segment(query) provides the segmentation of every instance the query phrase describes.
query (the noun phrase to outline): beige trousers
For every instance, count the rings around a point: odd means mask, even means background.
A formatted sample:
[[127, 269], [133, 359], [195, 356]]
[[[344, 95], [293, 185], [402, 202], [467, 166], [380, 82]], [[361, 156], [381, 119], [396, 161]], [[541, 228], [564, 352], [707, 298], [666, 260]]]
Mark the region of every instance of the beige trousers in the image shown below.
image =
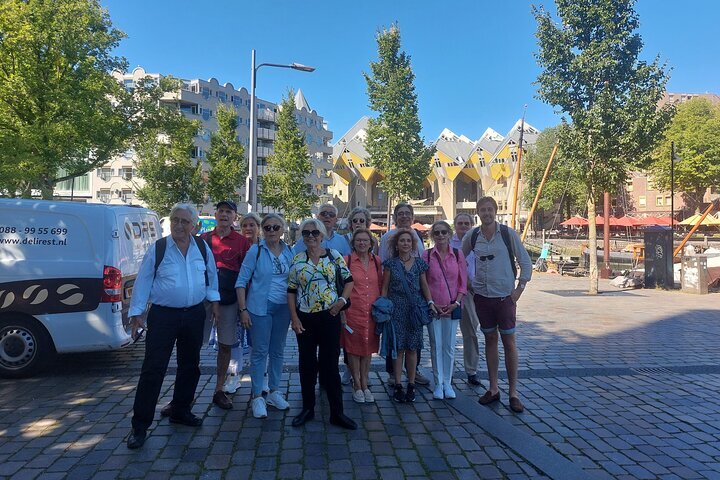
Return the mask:
[[467, 375], [473, 375], [477, 373], [479, 358], [479, 351], [478, 334], [479, 320], [476, 311], [472, 293], [468, 292], [464, 299], [460, 327], [463, 339], [463, 352], [464, 368]]

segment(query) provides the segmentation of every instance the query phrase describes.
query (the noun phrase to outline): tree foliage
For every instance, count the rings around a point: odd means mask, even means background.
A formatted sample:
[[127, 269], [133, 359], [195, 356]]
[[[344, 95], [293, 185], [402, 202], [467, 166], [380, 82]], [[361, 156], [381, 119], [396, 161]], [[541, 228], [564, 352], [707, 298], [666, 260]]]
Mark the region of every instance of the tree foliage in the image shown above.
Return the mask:
[[655, 184], [658, 188], [670, 191], [670, 169], [671, 143], [675, 142], [675, 153], [681, 160], [674, 162], [674, 191], [684, 191], [694, 205], [700, 205], [706, 188], [720, 185], [720, 112], [720, 107], [700, 96], [677, 106], [677, 111], [663, 139], [654, 153], [652, 162], [649, 169]]
[[415, 75], [412, 70], [409, 57], [401, 48], [400, 28], [394, 24], [388, 29], [378, 32], [376, 38], [378, 46], [378, 60], [370, 63], [371, 73], [363, 73], [366, 81], [370, 108], [378, 114], [369, 121], [365, 146], [369, 154], [369, 164], [377, 169], [384, 178], [378, 183], [382, 189], [386, 191], [391, 199], [407, 199], [416, 196], [422, 189], [425, 181], [431, 170], [430, 163], [434, 150], [425, 146], [420, 134], [421, 124], [418, 114], [418, 104], [414, 84]]
[[201, 161], [194, 162], [192, 157], [194, 137], [200, 125], [199, 121], [191, 121], [175, 110], [166, 109], [163, 121], [136, 144], [137, 159], [136, 163], [137, 173], [146, 183], [141, 187], [135, 185], [137, 196], [152, 209], [157, 211], [161, 216], [167, 215], [174, 204], [180, 202], [199, 204], [204, 203], [205, 189]]
[[273, 155], [267, 158], [268, 168], [268, 173], [263, 176], [260, 188], [260, 196], [263, 204], [282, 211], [288, 219], [299, 219], [311, 215], [311, 206], [318, 201], [318, 196], [312, 192], [311, 186], [307, 184], [305, 179], [312, 173], [313, 168], [303, 134], [299, 129], [295, 115], [294, 91], [290, 90], [280, 106], [277, 122], [278, 129], [276, 135]]
[[[587, 194], [583, 172], [576, 163], [572, 161], [558, 149], [539, 200], [537, 208], [541, 210], [552, 210], [556, 208], [567, 215], [578, 213], [584, 213]], [[523, 192], [523, 204], [532, 205], [553, 149], [558, 140], [557, 127], [546, 128], [539, 136], [535, 144], [531, 146], [523, 160], [522, 169], [522, 175], [527, 187]]]
[[[88, 172], [127, 148], [130, 140], [141, 131], [157, 111], [158, 85], [147, 83], [132, 91], [125, 90], [111, 75], [112, 70], [125, 71], [126, 60], [111, 54], [125, 35], [113, 26], [107, 13], [96, 0], [6, 0], [0, 3], [0, 153], [0, 185], [9, 195], [22, 194], [28, 197], [33, 190], [40, 190], [44, 198], [51, 198], [54, 183]], [[60, 169], [68, 174], [58, 179]]]
[[[657, 109], [657, 104], [665, 90], [667, 78], [666, 68], [657, 57], [650, 63], [639, 59], [643, 44], [637, 29], [639, 24], [633, 0], [597, 0], [591, 1], [555, 0], [559, 22], [542, 7], [533, 10], [538, 26], [536, 34], [539, 44], [537, 59], [542, 70], [537, 81], [539, 98], [568, 115], [558, 129], [560, 144], [565, 156], [583, 171], [588, 195], [588, 216], [595, 217], [597, 199], [604, 191], [613, 191], [625, 181], [630, 166], [649, 158], [655, 143], [671, 118], [672, 108]], [[590, 255], [590, 293], [597, 293], [597, 263], [594, 255]], [[589, 234], [590, 252], [595, 251], [597, 244], [595, 224], [590, 222]]]
[[239, 201], [238, 189], [247, 174], [247, 164], [243, 146], [237, 138], [238, 118], [236, 110], [232, 107], [220, 106], [217, 111], [218, 130], [211, 135], [211, 146], [207, 156], [207, 160], [210, 168], [208, 173], [207, 194], [213, 202], [225, 200]]

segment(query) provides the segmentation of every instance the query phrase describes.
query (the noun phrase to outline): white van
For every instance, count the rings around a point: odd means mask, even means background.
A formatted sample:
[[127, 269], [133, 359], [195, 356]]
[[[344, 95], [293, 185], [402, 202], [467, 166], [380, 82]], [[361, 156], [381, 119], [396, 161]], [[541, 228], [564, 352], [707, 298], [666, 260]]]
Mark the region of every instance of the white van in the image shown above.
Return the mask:
[[145, 252], [161, 234], [158, 217], [153, 211], [139, 207], [20, 199], [0, 199], [0, 377], [19, 377], [32, 375], [56, 353], [78, 352], [115, 349], [128, 345], [131, 341], [127, 327], [127, 314], [133, 284]]

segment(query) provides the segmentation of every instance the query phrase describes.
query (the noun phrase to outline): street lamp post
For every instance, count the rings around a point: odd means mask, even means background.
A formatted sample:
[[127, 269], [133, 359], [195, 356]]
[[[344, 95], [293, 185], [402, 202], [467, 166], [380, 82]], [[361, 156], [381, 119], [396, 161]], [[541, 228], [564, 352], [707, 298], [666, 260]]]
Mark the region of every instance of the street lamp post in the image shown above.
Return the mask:
[[287, 68], [307, 72], [313, 72], [315, 68], [297, 63], [287, 64], [283, 64], [263, 63], [259, 65], [255, 65], [256, 52], [253, 48], [251, 55], [250, 115], [249, 148], [249, 162], [248, 175], [246, 184], [247, 200], [249, 212], [257, 209], [257, 181], [258, 177], [257, 166], [257, 151], [256, 102], [255, 92], [257, 71], [264, 66], [282, 68]]

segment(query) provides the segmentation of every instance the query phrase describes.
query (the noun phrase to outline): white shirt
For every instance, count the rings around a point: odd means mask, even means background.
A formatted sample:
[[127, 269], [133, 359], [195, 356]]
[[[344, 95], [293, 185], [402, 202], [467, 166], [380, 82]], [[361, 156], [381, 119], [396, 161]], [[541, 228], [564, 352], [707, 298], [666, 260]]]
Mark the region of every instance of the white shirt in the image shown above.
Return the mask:
[[[187, 308], [198, 304], [206, 300], [213, 302], [220, 300], [218, 289], [217, 270], [211, 248], [206, 243], [207, 263], [205, 263], [196, 243], [191, 237], [186, 257], [184, 256], [171, 236], [167, 236], [167, 249], [155, 275], [154, 269], [155, 263], [155, 246], [150, 247], [144, 257], [134, 284], [128, 316], [134, 316], [141, 315], [146, 309], [148, 303], [175, 308]], [[209, 285], [205, 286], [205, 273], [207, 269]]]
[[[395, 229], [390, 230], [381, 237], [379, 251], [380, 257], [383, 262], [387, 260], [393, 256], [391, 252], [388, 251], [388, 242], [398, 229], [394, 228]], [[417, 241], [417, 256], [421, 257], [424, 250], [424, 245], [422, 240], [414, 229], [410, 229], [416, 235]]]

